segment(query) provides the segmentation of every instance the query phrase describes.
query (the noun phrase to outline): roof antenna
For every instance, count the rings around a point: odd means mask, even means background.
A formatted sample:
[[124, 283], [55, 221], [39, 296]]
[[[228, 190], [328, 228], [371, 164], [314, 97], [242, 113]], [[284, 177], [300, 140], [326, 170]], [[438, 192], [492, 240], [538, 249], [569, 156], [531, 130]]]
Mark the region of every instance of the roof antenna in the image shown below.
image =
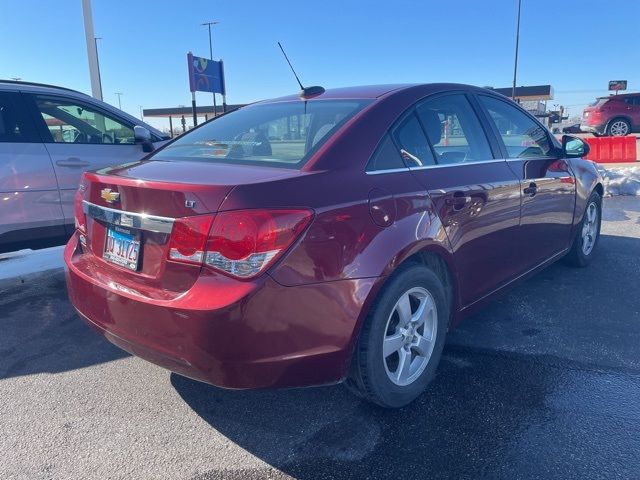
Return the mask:
[[311, 86], [305, 88], [302, 84], [293, 67], [280, 42], [277, 42], [279, 47], [283, 54], [293, 73], [296, 80], [300, 87], [300, 92], [299, 96], [304, 99], [314, 97], [321, 94], [325, 92], [324, 88], [320, 86]]

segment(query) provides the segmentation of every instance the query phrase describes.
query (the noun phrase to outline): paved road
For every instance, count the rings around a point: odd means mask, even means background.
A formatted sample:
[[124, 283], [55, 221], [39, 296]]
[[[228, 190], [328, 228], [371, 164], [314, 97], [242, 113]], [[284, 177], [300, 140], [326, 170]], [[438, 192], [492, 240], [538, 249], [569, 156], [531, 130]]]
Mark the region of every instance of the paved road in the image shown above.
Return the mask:
[[102, 479], [327, 478], [517, 478], [640, 479], [640, 207], [640, 198], [608, 199], [599, 256], [589, 268], [580, 271], [556, 264], [515, 289], [450, 333], [441, 368], [429, 391], [414, 404], [402, 411], [384, 411], [355, 400], [342, 386], [267, 392], [228, 392], [186, 379], [125, 354], [101, 339], [77, 319], [67, 301], [62, 274], [57, 271], [0, 292], [0, 479]]

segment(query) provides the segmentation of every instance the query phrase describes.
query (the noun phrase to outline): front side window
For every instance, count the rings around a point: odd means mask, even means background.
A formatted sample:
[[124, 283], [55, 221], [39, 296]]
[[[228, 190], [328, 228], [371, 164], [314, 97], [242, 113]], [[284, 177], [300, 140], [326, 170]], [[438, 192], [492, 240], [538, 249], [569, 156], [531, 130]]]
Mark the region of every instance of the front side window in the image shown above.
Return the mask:
[[106, 115], [90, 106], [80, 103], [72, 99], [66, 99], [36, 95], [35, 99], [38, 108], [54, 142], [59, 143], [104, 144], [134, 144], [135, 140], [133, 128], [111, 117]]
[[465, 163], [490, 160], [494, 158], [488, 141], [480, 123], [468, 100], [464, 94], [453, 94], [426, 100], [416, 107], [417, 114], [424, 127], [437, 155], [436, 162], [440, 164]]
[[487, 110], [504, 143], [509, 158], [524, 158], [549, 156], [552, 148], [546, 129], [523, 112], [517, 107], [494, 97], [479, 95], [480, 101]]
[[295, 168], [301, 167], [319, 147], [348, 120], [369, 103], [369, 101], [351, 100], [318, 100], [258, 104], [239, 109], [209, 122], [186, 134], [155, 154], [153, 158], [178, 161], [184, 160], [219, 163], [233, 163]]

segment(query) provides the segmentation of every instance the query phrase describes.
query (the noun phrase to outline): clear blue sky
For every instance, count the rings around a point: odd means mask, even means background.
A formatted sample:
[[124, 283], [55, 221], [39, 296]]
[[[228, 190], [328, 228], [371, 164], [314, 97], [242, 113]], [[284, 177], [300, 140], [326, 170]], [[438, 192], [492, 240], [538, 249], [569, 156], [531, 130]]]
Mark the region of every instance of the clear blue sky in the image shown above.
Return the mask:
[[[297, 86], [275, 43], [282, 41], [303, 82], [331, 87], [362, 84], [448, 81], [505, 87], [512, 83], [516, 10], [517, 0], [469, 0], [377, 1], [326, 0], [311, 2], [307, 12], [302, 1], [230, 0], [211, 1], [92, 0], [95, 35], [103, 38], [98, 45], [105, 101], [118, 105], [114, 92], [122, 92], [123, 109], [138, 116], [140, 104], [146, 108], [190, 105], [185, 55], [190, 49], [195, 55], [208, 56], [207, 29], [199, 24], [214, 19], [222, 22], [214, 28], [214, 57], [224, 59], [229, 103], [242, 103], [296, 92]], [[597, 95], [605, 95], [608, 79], [628, 79], [630, 90], [640, 90], [640, 52], [638, 46], [640, 3], [636, 0], [616, 4], [599, 0], [523, 0], [518, 85], [552, 84], [557, 95], [552, 103], [566, 104], [575, 115]], [[81, 0], [0, 0], [3, 23], [0, 33], [0, 78], [19, 77], [25, 80], [63, 85], [90, 93], [90, 85], [81, 4]], [[199, 93], [198, 104], [210, 103], [210, 94]]]

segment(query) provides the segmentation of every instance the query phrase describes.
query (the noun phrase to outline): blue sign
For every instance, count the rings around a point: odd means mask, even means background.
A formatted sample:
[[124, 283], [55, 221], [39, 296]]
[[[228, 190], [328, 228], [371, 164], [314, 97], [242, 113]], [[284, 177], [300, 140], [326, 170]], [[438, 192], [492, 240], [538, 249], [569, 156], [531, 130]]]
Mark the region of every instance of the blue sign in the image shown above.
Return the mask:
[[188, 52], [188, 63], [189, 73], [190, 91], [194, 92], [198, 91], [203, 92], [208, 92], [226, 94], [224, 78], [223, 60], [217, 61], [195, 56]]

